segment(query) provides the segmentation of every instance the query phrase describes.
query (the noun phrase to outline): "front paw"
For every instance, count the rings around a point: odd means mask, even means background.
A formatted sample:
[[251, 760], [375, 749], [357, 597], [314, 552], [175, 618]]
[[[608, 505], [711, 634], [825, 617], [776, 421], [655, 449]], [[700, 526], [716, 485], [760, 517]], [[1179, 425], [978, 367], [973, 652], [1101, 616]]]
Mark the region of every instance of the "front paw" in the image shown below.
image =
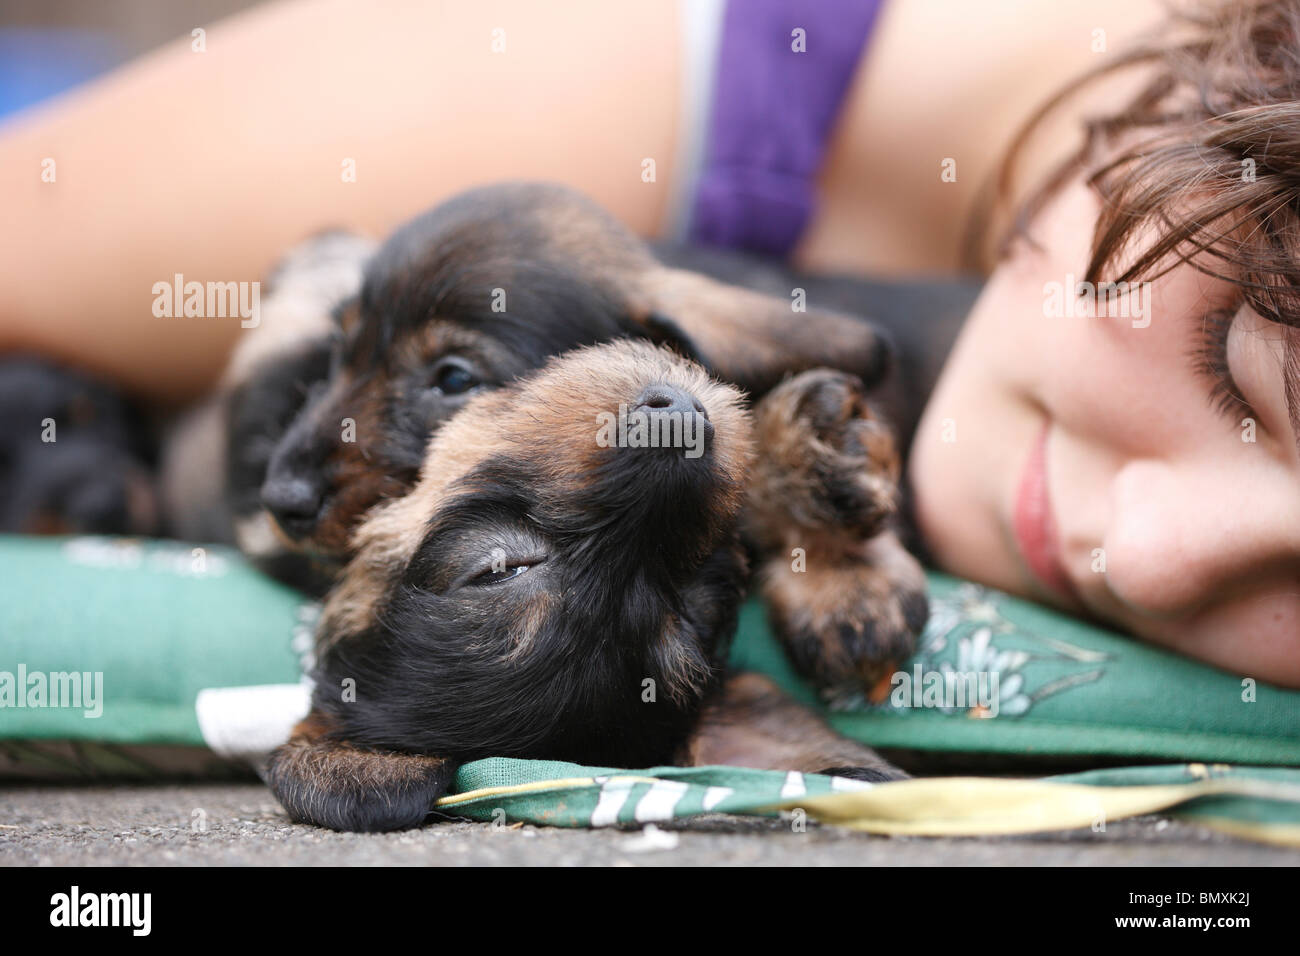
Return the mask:
[[872, 411], [857, 377], [829, 369], [814, 369], [793, 377], [769, 393], [754, 409], [760, 454], [752, 487], [749, 519], [758, 537], [770, 539], [797, 530], [860, 540], [878, 532], [897, 509], [900, 463], [890, 428]]
[[862, 694], [875, 701], [888, 693], [890, 678], [911, 654], [929, 613], [924, 574], [918, 562], [888, 533], [864, 545], [860, 557], [807, 555], [806, 563], [781, 557], [769, 561], [762, 569], [760, 585], [768, 604], [770, 622], [796, 670], [828, 697]]
[[456, 763], [439, 757], [360, 748], [319, 733], [323, 718], [313, 714], [299, 725], [292, 739], [272, 753], [267, 770], [267, 782], [294, 822], [313, 824], [335, 830], [357, 832], [381, 832], [416, 827], [427, 818], [436, 800], [447, 791], [455, 775]]

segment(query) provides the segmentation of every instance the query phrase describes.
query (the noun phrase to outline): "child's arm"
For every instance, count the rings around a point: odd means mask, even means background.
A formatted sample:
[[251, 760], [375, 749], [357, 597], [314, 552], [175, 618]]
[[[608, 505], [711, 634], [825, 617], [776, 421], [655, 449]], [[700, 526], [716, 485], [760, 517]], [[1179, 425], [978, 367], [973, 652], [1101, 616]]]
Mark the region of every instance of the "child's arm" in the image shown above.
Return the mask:
[[[530, 0], [478, 3], [350, 3], [316, 0], [269, 5], [206, 27], [206, 53], [192, 52], [189, 36], [13, 124], [0, 135], [6, 243], [0, 259], [0, 350], [30, 349], [105, 375], [153, 399], [193, 397], [214, 381], [240, 328], [238, 319], [154, 317], [152, 285], [181, 272], [188, 281], [259, 281], [282, 250], [315, 231], [345, 225], [381, 236], [418, 211], [472, 184], [504, 178], [554, 179], [579, 187], [643, 234], [656, 231], [664, 209], [674, 160], [678, 29], [674, 3], [567, 2], [562, 12]], [[656, 183], [642, 183], [642, 159], [656, 159]], [[42, 159], [55, 159], [56, 182], [42, 183]], [[355, 159], [356, 182], [342, 182], [344, 159]], [[505, 52], [492, 52], [496, 27], [504, 28]]]

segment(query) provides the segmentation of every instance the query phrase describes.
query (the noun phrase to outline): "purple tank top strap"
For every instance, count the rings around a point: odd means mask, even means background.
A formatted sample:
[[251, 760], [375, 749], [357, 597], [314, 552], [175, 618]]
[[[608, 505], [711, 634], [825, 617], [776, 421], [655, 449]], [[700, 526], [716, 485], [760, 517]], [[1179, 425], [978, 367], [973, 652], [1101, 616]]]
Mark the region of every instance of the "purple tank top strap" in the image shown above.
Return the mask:
[[815, 182], [844, 97], [884, 0], [729, 0], [725, 9], [704, 162], [699, 176], [690, 219], [690, 239], [700, 243], [740, 248], [783, 257], [792, 250], [815, 211]]

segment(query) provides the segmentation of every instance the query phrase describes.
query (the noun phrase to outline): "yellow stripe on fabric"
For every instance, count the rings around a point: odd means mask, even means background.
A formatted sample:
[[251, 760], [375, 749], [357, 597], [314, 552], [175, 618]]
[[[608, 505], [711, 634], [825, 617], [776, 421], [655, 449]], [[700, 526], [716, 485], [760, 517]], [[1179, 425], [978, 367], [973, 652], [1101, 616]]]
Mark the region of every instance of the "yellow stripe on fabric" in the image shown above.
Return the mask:
[[1069, 784], [987, 778], [950, 777], [901, 781], [859, 790], [786, 801], [771, 805], [770, 809], [785, 810], [801, 809], [821, 821], [879, 834], [946, 836], [1008, 834], [1077, 828], [1167, 809], [1197, 797], [1223, 795], [1300, 800], [1300, 789], [1244, 780], [1215, 779], [1185, 784], [1128, 787]]
[[[798, 798], [754, 808], [754, 812], [801, 809], [822, 822], [884, 835], [945, 836], [972, 836], [1027, 833], [1088, 827], [1097, 823], [1168, 810], [1198, 797], [1225, 795], [1300, 802], [1300, 788], [1244, 778], [1216, 778], [1181, 784], [1137, 786], [1098, 786], [1029, 780], [969, 777], [944, 777], [899, 781], [867, 788]], [[613, 775], [606, 777], [561, 778], [482, 788], [441, 798], [435, 805], [447, 808], [483, 799], [551, 791], [598, 789], [608, 783], [653, 784], [662, 778], [634, 775]], [[1188, 821], [1246, 839], [1286, 846], [1300, 846], [1300, 826], [1239, 821], [1228, 818], [1188, 814]]]
[[601, 786], [601, 782], [625, 782], [654, 784], [662, 778], [628, 775], [616, 776], [602, 777], [600, 781], [593, 777], [573, 778], [561, 778], [535, 781], [523, 784], [488, 787], [442, 797], [435, 802], [435, 806], [452, 806], [484, 798], [502, 796], [510, 796], [554, 789], [583, 789]]
[[1292, 824], [1271, 824], [1233, 820], [1229, 818], [1178, 814], [1180, 818], [1194, 824], [1202, 825], [1239, 838], [1282, 846], [1300, 848], [1300, 826]]

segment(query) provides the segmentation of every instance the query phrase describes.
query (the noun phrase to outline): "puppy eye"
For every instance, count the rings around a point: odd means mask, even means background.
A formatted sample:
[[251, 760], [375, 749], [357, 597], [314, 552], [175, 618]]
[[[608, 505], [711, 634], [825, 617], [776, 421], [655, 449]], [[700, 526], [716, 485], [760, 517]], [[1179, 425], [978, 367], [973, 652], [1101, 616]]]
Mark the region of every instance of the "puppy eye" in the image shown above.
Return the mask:
[[469, 583], [474, 586], [492, 585], [504, 582], [520, 576], [530, 570], [533, 565], [523, 564], [509, 566], [503, 570], [489, 569], [475, 576]]
[[445, 395], [454, 395], [463, 394], [481, 383], [473, 370], [463, 363], [452, 358], [441, 362], [434, 369], [432, 387], [437, 389]]

